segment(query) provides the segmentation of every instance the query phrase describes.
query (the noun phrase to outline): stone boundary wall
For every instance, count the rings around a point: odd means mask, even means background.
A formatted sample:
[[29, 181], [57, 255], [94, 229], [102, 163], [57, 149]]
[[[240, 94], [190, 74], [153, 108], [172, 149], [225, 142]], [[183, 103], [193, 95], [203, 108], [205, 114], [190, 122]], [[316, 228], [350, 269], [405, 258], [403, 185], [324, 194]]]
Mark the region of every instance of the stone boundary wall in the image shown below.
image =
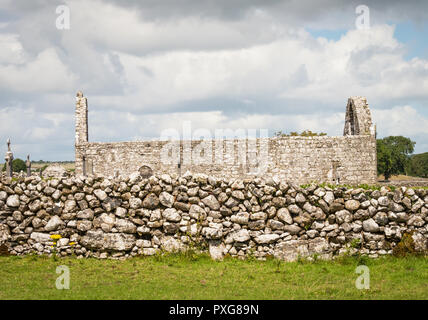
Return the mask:
[[384, 181], [378, 181], [378, 185], [388, 186], [401, 187], [408, 187], [417, 188], [415, 189], [422, 187], [428, 187], [428, 179], [421, 180], [417, 180], [415, 177], [415, 180], [394, 180], [386, 182]]
[[[140, 255], [151, 255], [164, 251], [172, 251], [196, 248], [209, 251], [213, 258], [219, 259], [226, 255], [241, 257], [254, 256], [261, 259], [271, 256], [290, 261], [303, 257], [317, 256], [328, 259], [345, 252], [366, 254], [372, 257], [391, 253], [404, 237], [411, 238], [411, 247], [417, 251], [426, 251], [428, 239], [428, 190], [415, 190], [404, 187], [391, 191], [384, 187], [379, 191], [311, 186], [304, 189], [278, 178], [267, 179], [231, 180], [218, 179], [202, 174], [189, 174], [179, 177], [164, 175], [143, 179], [136, 173], [125, 179], [117, 180], [89, 177], [53, 178], [45, 180], [35, 176], [26, 178], [1, 179], [0, 186], [0, 252], [16, 255], [33, 254], [50, 254], [55, 250], [62, 256], [74, 254], [80, 257], [116, 258], [120, 259]], [[57, 234], [62, 237], [54, 248], [51, 236]]]
[[[138, 170], [143, 165], [148, 166], [157, 174], [183, 173], [187, 171], [201, 173], [220, 178], [224, 177], [238, 179], [272, 176], [276, 175], [282, 179], [301, 184], [316, 182], [324, 182], [335, 183], [338, 178], [340, 184], [376, 183], [377, 179], [376, 158], [376, 141], [374, 136], [367, 135], [332, 137], [325, 136], [317, 137], [283, 137], [248, 140], [224, 140], [220, 142], [213, 140], [208, 141], [205, 145], [201, 145], [201, 141], [181, 141], [176, 142], [181, 155], [180, 160], [173, 163], [166, 163], [162, 161], [161, 152], [162, 148], [172, 141], [152, 141], [107, 143], [89, 142], [76, 146], [76, 153], [78, 157], [84, 154], [86, 161], [86, 173], [108, 177], [117, 174], [126, 176]], [[76, 162], [76, 173], [82, 173], [82, 159], [78, 158]], [[203, 148], [206, 153], [201, 164], [199, 153]]]

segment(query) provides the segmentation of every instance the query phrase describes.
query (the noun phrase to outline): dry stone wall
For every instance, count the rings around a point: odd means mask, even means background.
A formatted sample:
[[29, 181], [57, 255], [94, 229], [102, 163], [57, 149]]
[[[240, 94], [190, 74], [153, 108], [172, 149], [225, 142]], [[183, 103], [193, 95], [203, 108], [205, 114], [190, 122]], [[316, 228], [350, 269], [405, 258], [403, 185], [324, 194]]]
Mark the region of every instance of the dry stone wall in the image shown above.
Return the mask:
[[[428, 233], [428, 190], [415, 190], [404, 187], [391, 191], [384, 187], [380, 190], [349, 189], [314, 186], [302, 188], [277, 177], [265, 180], [259, 178], [246, 180], [220, 179], [202, 174], [186, 174], [180, 177], [165, 174], [144, 179], [136, 172], [125, 179], [110, 179], [78, 176], [67, 178], [52, 178], [45, 180], [35, 176], [24, 178], [2, 178], [0, 184], [0, 251], [16, 255], [33, 254], [50, 254], [55, 250], [62, 256], [74, 254], [80, 257], [116, 258], [120, 259], [140, 255], [151, 255], [165, 251], [185, 250], [191, 248], [208, 251], [214, 259], [219, 259], [227, 255], [238, 257], [254, 256], [261, 259], [272, 256], [289, 261], [302, 257], [318, 256], [327, 259], [346, 252], [366, 254], [372, 257], [391, 253], [404, 237], [411, 237], [411, 246], [415, 251], [427, 251]], [[53, 248], [52, 234], [62, 237]]]

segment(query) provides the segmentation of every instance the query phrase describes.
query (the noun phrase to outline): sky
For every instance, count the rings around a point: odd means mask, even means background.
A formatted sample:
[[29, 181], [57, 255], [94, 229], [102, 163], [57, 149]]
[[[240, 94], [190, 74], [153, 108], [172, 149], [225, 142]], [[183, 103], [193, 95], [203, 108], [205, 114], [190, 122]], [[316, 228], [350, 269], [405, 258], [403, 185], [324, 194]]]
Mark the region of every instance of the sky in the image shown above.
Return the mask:
[[[268, 129], [270, 133], [310, 130], [334, 136], [343, 134], [346, 102], [350, 96], [366, 96], [379, 137], [402, 134], [416, 142], [415, 153], [428, 152], [428, 1], [349, 1], [327, 0], [320, 1], [256, 0], [96, 0], [92, 1], [0, 0], [0, 151], [7, 152], [6, 140], [10, 137], [15, 158], [25, 158], [28, 153], [33, 160], [74, 160], [75, 95], [80, 89], [89, 101], [89, 140], [102, 142], [158, 139], [167, 129], [182, 132], [183, 125], [190, 122], [192, 130], [206, 129], [214, 135], [216, 129]], [[356, 8], [365, 5], [364, 13]]]

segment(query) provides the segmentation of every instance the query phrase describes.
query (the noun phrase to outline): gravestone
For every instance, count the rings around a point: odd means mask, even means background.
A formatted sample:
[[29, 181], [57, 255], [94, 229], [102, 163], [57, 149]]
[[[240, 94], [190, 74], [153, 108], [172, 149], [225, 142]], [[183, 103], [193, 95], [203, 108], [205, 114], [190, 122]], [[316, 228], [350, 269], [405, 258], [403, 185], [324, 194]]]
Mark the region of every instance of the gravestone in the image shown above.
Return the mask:
[[10, 139], [8, 139], [7, 142], [8, 150], [5, 157], [6, 165], [6, 174], [8, 177], [12, 177], [13, 175], [13, 170], [12, 166], [13, 160], [13, 154], [10, 147]]
[[30, 155], [27, 155], [26, 165], [27, 171], [27, 177], [30, 177], [31, 175], [31, 166]]

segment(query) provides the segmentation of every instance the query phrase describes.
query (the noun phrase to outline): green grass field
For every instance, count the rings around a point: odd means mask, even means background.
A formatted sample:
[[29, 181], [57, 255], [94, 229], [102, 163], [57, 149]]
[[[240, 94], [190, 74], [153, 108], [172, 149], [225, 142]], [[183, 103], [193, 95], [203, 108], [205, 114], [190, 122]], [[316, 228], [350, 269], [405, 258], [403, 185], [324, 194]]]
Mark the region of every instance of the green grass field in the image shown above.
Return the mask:
[[[273, 259], [265, 261], [249, 260], [244, 261], [230, 258], [220, 262], [214, 261], [207, 256], [168, 255], [164, 256], [133, 258], [125, 261], [66, 258], [56, 259], [38, 256], [16, 257], [0, 257], [0, 299], [196, 299], [383, 299], [428, 299], [428, 257], [412, 257], [402, 258], [386, 257], [375, 259], [340, 258], [334, 261], [305, 261], [286, 263]], [[370, 269], [370, 290], [358, 290], [354, 284], [359, 275], [354, 271], [359, 264], [366, 264]], [[70, 271], [70, 290], [57, 290], [55, 284], [57, 277], [56, 268], [60, 265], [67, 265]]]

